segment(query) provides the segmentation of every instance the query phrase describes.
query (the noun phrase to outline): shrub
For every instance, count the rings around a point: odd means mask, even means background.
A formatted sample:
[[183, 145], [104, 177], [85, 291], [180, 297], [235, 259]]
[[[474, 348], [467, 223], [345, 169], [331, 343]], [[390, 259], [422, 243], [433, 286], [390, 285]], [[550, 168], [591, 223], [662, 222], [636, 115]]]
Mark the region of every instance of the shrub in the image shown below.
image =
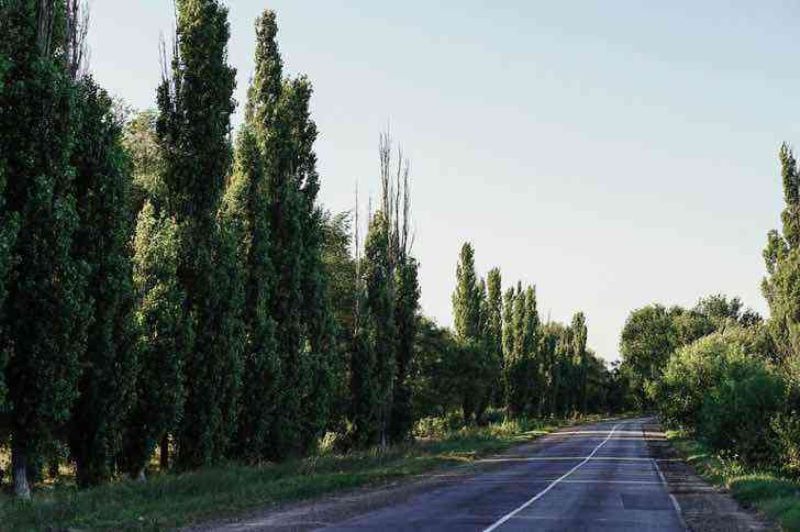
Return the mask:
[[777, 439], [770, 420], [780, 412], [785, 398], [785, 388], [784, 381], [764, 364], [756, 359], [744, 359], [735, 361], [727, 367], [723, 379], [710, 389], [701, 409], [698, 429], [702, 438], [714, 449], [735, 454], [746, 464], [763, 464], [774, 463], [777, 457], [775, 446]]
[[657, 384], [655, 392], [663, 420], [670, 426], [693, 432], [715, 450], [728, 457], [741, 459], [746, 464], [775, 464], [780, 454], [790, 456], [797, 451], [797, 423], [790, 424], [780, 415], [784, 408], [788, 381], [768, 363], [765, 357], [750, 354], [756, 345], [751, 334], [732, 329], [728, 331], [712, 334], [678, 350], [669, 359], [661, 381]]
[[701, 409], [706, 393], [718, 383], [724, 368], [728, 362], [746, 357], [740, 343], [729, 341], [721, 335], [716, 334], [708, 336], [680, 349], [670, 357], [662, 378], [655, 387], [654, 393], [664, 422], [674, 428], [679, 428], [692, 432], [697, 428]]

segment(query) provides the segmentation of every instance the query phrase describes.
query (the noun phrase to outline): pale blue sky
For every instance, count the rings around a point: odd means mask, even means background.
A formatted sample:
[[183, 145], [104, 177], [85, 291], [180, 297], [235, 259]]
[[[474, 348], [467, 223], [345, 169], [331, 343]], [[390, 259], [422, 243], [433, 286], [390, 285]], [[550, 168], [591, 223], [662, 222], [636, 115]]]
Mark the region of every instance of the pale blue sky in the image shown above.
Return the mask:
[[[335, 211], [351, 208], [356, 180], [364, 194], [377, 189], [377, 134], [388, 124], [412, 160], [416, 253], [421, 262], [422, 307], [442, 324], [450, 324], [450, 299], [458, 250], [464, 240], [474, 242], [480, 271], [499, 265], [506, 283], [519, 279], [537, 285], [541, 315], [566, 322], [577, 309], [587, 313], [590, 345], [609, 360], [617, 357], [619, 332], [630, 309], [655, 301], [691, 305], [701, 295], [720, 292], [741, 296], [748, 305], [766, 311], [758, 286], [764, 271], [761, 254], [766, 231], [778, 224], [781, 199], [776, 153], [781, 140], [800, 140], [798, 67], [800, 7], [793, 1], [551, 2], [453, 0], [388, 2], [369, 0], [230, 0], [230, 61], [238, 70], [237, 99], [242, 102], [252, 68], [253, 20], [265, 6], [278, 11], [279, 39], [289, 73], [306, 73], [315, 85], [313, 112], [321, 133], [317, 148], [323, 184], [320, 201]], [[152, 107], [159, 74], [157, 46], [160, 32], [171, 34], [172, 0], [93, 0], [90, 38], [92, 71], [103, 85], [138, 108]]]

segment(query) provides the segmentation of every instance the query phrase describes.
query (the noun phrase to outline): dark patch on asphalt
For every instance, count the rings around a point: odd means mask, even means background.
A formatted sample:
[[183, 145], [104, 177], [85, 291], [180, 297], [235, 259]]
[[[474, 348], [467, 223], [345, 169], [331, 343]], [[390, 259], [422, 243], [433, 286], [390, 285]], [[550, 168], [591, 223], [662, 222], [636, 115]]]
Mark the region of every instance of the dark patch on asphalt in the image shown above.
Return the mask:
[[623, 505], [626, 509], [637, 510], [664, 510], [675, 511], [670, 501], [663, 498], [658, 498], [654, 499], [648, 494], [641, 494], [629, 493], [621, 495]]

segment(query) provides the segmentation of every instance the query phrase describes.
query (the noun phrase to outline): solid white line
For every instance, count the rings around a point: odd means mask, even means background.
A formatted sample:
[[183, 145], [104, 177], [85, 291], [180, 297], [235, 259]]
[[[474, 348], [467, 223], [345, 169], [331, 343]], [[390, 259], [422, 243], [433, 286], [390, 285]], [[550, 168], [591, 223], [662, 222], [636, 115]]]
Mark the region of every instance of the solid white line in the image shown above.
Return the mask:
[[670, 492], [668, 484], [660, 468], [656, 459], [652, 460], [661, 482], [670, 499], [677, 514], [682, 527], [686, 530], [690, 530], [683, 516], [682, 511], [678, 502], [675, 496]]
[[554, 481], [536, 495], [514, 510], [501, 518], [490, 526], [486, 528], [483, 532], [490, 532], [496, 529], [520, 512], [541, 498], [554, 487], [573, 473], [589, 461], [610, 439], [619, 426], [624, 423], [619, 423], [613, 427], [611, 431], [605, 439], [598, 445], [594, 449], [584, 460], [575, 466], [566, 473]]

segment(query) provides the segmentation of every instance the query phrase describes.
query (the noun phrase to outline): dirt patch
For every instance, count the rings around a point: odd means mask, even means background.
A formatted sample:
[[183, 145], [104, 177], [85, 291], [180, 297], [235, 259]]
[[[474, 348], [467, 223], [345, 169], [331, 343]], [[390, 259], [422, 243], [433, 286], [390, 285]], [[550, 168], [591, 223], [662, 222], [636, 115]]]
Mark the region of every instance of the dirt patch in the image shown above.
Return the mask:
[[643, 426], [644, 435], [652, 454], [668, 485], [671, 494], [675, 497], [687, 526], [695, 532], [777, 531], [779, 528], [755, 512], [742, 508], [729, 494], [711, 485], [700, 477], [689, 464], [685, 463], [669, 442], [659, 424], [648, 424]]

